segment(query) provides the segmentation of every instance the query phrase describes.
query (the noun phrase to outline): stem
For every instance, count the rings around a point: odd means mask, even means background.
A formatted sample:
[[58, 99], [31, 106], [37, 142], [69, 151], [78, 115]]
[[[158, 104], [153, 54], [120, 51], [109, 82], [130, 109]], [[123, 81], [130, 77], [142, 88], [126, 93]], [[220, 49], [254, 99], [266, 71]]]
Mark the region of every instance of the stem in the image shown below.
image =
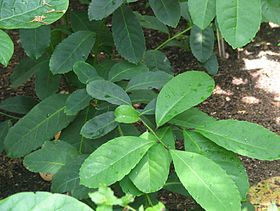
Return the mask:
[[121, 136], [124, 136], [124, 134], [119, 124], [118, 127], [118, 131]]
[[0, 110], [0, 114], [7, 117], [18, 120], [22, 118], [14, 116], [1, 112]]
[[148, 194], [145, 195], [150, 206], [153, 206], [153, 204]]
[[137, 210], [128, 205], [125, 207], [125, 208], [132, 211], [137, 211]]
[[160, 49], [173, 40], [179, 37], [191, 29], [193, 27], [189, 27], [184, 30], [176, 34], [162, 43], [156, 48], [155, 49], [155, 50], [159, 50]]

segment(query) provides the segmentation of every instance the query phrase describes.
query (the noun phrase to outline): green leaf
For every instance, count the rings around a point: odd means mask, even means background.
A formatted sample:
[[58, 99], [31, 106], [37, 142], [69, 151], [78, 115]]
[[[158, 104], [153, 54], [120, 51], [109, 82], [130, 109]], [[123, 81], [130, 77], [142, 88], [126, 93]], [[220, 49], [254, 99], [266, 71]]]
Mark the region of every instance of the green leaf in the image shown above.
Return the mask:
[[145, 103], [145, 104], [149, 103], [149, 102], [157, 97], [157, 93], [153, 90], [133, 90], [135, 91], [131, 91], [131, 93], [129, 95], [133, 104], [136, 103]]
[[113, 130], [118, 126], [117, 122], [115, 122], [115, 117], [113, 112], [107, 112], [97, 116], [85, 123], [81, 130], [81, 135], [86, 138], [92, 139], [96, 139], [101, 137], [107, 134]]
[[38, 102], [31, 97], [27, 96], [13, 96], [15, 97], [10, 97], [0, 102], [0, 109], [10, 112], [15, 113], [21, 114], [25, 114], [29, 112]]
[[136, 187], [141, 191], [145, 193], [149, 193], [158, 191], [163, 187], [168, 177], [169, 171], [170, 161], [170, 157], [169, 153], [162, 144], [156, 144], [151, 147], [145, 155], [132, 171], [130, 172], [129, 177]]
[[185, 20], [190, 21], [191, 21], [191, 19], [189, 9], [188, 2], [186, 1], [180, 1], [181, 15]]
[[161, 89], [165, 84], [173, 78], [173, 76], [165, 72], [159, 71], [155, 71], [157, 72], [147, 72], [138, 74], [131, 79], [128, 84], [126, 88], [126, 91], [129, 92], [135, 90], [157, 89]]
[[134, 123], [140, 120], [139, 113], [139, 112], [130, 105], [122, 105], [118, 107], [117, 107], [114, 113], [115, 117], [115, 121], [119, 122], [120, 123], [126, 123], [131, 124], [129, 123]]
[[10, 121], [3, 121], [5, 122], [0, 122], [0, 152], [1, 154], [4, 148], [4, 141], [9, 129], [10, 129], [11, 125], [12, 126]]
[[90, 82], [90, 81], [97, 80], [101, 79], [101, 78], [97, 73], [96, 69], [91, 65], [83, 61], [79, 61], [74, 64], [73, 69], [78, 78], [81, 83], [86, 84]]
[[67, 97], [66, 95], [53, 95], [38, 104], [25, 116], [21, 119], [10, 129], [8, 134], [5, 140], [5, 148], [9, 157], [21, 157], [34, 150], [41, 146], [46, 140], [50, 140], [56, 133], [60, 131], [64, 128], [73, 120], [73, 116], [67, 116], [64, 114], [65, 104]]
[[[52, 181], [51, 190], [53, 192], [63, 193], [70, 192], [72, 193], [71, 195], [80, 200], [86, 198], [88, 198], [88, 192], [91, 191], [91, 190], [81, 185], [80, 186], [79, 170], [83, 162], [87, 157], [87, 155], [81, 155], [77, 157], [76, 157], [69, 162], [62, 166], [59, 171], [55, 174]], [[75, 195], [73, 195], [74, 192]], [[80, 193], [78, 194], [75, 193]]]
[[34, 59], [38, 59], [39, 58], [43, 55], [47, 48], [50, 44], [51, 40], [51, 30], [50, 26], [43, 26], [33, 29], [21, 29], [19, 30], [20, 40], [22, 46], [26, 54], [30, 57]]
[[126, 61], [121, 61], [123, 62], [116, 63], [111, 69], [109, 73], [109, 79], [110, 81], [115, 82], [123, 80], [129, 80], [139, 73], [147, 72], [150, 70], [143, 64], [137, 64], [137, 65], [130, 63]]
[[108, 102], [112, 104], [118, 105], [125, 104], [131, 104], [131, 102], [129, 97], [123, 89], [117, 85], [111, 82], [103, 80], [97, 80], [89, 83], [87, 85], [86, 89], [89, 95], [99, 100], [103, 100]]
[[117, 63], [113, 60], [109, 59], [107, 59], [103, 60], [103, 61], [99, 63], [94, 65], [94, 67], [95, 67], [98, 74], [98, 75], [107, 80], [108, 78], [109, 72], [114, 64], [115, 64]]
[[127, 136], [116, 138], [108, 142], [100, 147], [89, 156], [85, 161], [82, 166], [80, 170], [80, 174], [81, 184], [92, 188], [99, 187], [100, 184], [109, 185], [121, 180], [126, 175], [131, 171], [141, 159], [152, 145], [156, 143], [153, 141], [149, 141], [145, 139], [137, 137]]
[[193, 23], [203, 30], [209, 25], [214, 18], [216, 14], [216, 0], [189, 0], [188, 2], [189, 10]]
[[218, 62], [217, 57], [214, 52], [212, 55], [207, 61], [202, 64], [203, 66], [207, 71], [210, 75], [216, 75], [219, 69], [219, 65]]
[[184, 128], [193, 128], [201, 126], [208, 124], [210, 124], [215, 121], [216, 121], [216, 119], [208, 115], [197, 108], [192, 108], [178, 115], [169, 122], [173, 124]]
[[206, 74], [202, 72], [194, 71], [189, 71], [178, 75], [172, 79], [163, 87], [158, 96], [156, 107], [156, 118], [157, 126], [161, 126], [179, 114], [202, 102], [210, 96], [214, 88], [214, 83], [213, 79]]
[[279, 17], [280, 11], [280, 2], [276, 0], [262, 0], [262, 15], [265, 19], [270, 21], [276, 24], [280, 24], [280, 15]]
[[173, 71], [172, 67], [171, 66], [170, 62], [166, 56], [165, 55], [165, 54], [158, 50], [147, 50], [144, 57], [144, 62], [150, 70], [151, 71], [161, 71], [169, 73], [172, 73]]
[[[255, 36], [260, 27], [261, 22], [262, 18], [261, 11], [261, 0], [247, 0], [249, 1], [237, 0], [228, 1], [220, 0], [216, 0], [216, 12], [218, 24], [222, 35], [227, 42], [234, 48], [242, 47], [251, 41]], [[247, 15], [250, 14], [250, 16]]]
[[92, 1], [89, 6], [89, 19], [92, 20], [99, 20], [103, 19], [111, 14], [122, 5], [124, 1], [122, 0], [92, 0]]
[[[36, 28], [42, 25], [50, 24], [61, 18], [64, 14], [68, 8], [69, 0], [63, 0], [59, 1], [55, 0], [50, 0], [46, 1], [38, 0], [28, 1], [24, 2], [20, 1], [0, 0], [0, 28], [8, 29], [29, 28]], [[38, 17], [42, 17], [42, 21], [36, 21], [36, 17], [38, 20]]]
[[14, 50], [14, 46], [13, 42], [7, 33], [6, 33], [2, 30], [0, 30], [0, 41], [1, 39], [0, 46], [0, 50], [1, 48], [0, 55], [0, 63], [4, 65], [6, 67], [8, 65], [11, 58], [13, 54]]
[[246, 200], [247, 194], [249, 187], [248, 177], [245, 169], [242, 163], [237, 155], [220, 147], [209, 140], [198, 134], [194, 132], [188, 131], [184, 131], [184, 141], [185, 151], [197, 153], [203, 155], [208, 158], [212, 160], [223, 168], [226, 172], [232, 179], [235, 183], [238, 188], [242, 198], [242, 200]]
[[78, 61], [83, 60], [81, 61], [85, 61], [94, 45], [95, 41], [95, 33], [88, 31], [80, 31], [72, 34], [65, 39], [58, 45], [56, 47], [51, 57], [50, 62], [50, 68], [53, 73], [56, 74], [66, 73], [72, 70], [73, 65]]
[[132, 194], [134, 196], [138, 196], [143, 195], [143, 192], [142, 192], [138, 189], [137, 188], [133, 183], [129, 177], [130, 176], [125, 176], [119, 183], [123, 192], [127, 194]]
[[190, 45], [193, 55], [201, 62], [205, 62], [213, 55], [214, 45], [214, 39], [215, 39], [213, 30], [211, 26], [210, 26], [203, 30], [194, 25], [191, 30], [190, 39]]
[[213, 161], [201, 155], [195, 153], [172, 150], [171, 154], [174, 164], [176, 173], [184, 186], [195, 200], [206, 210], [219, 210], [236, 211], [241, 209], [241, 200], [240, 195], [233, 181], [220, 166]]
[[161, 202], [157, 202], [159, 203], [151, 207], [149, 207], [146, 209], [144, 210], [147, 211], [154, 211], [165, 210], [165, 207], [163, 203]]
[[89, 206], [83, 203], [72, 197], [68, 196], [64, 194], [54, 194], [47, 192], [21, 192], [23, 193], [18, 193], [11, 196], [0, 201], [0, 209], [2, 210], [19, 211], [38, 210], [51, 211], [59, 209], [60, 211], [72, 210], [93, 211]]
[[10, 78], [11, 82], [11, 86], [12, 88], [16, 88], [21, 85], [25, 83], [26, 81], [30, 79], [33, 74], [42, 69], [48, 69], [48, 66], [49, 60], [45, 58], [40, 59], [36, 61], [32, 59], [28, 58], [25, 58], [20, 61], [20, 62], [15, 68]]
[[41, 69], [34, 74], [36, 74], [35, 87], [36, 95], [42, 100], [58, 92], [60, 84], [60, 80], [61, 76], [59, 75], [53, 75], [48, 66], [44, 66], [44, 69]]
[[154, 99], [149, 102], [148, 103], [145, 107], [141, 113], [141, 115], [154, 115], [155, 113], [156, 103], [156, 99]]
[[280, 136], [259, 125], [252, 123], [243, 121], [231, 120], [221, 120], [197, 129], [196, 131], [200, 133], [218, 145], [229, 150], [239, 154], [245, 156], [262, 160], [271, 160], [280, 159]]
[[163, 23], [167, 25], [175, 28], [179, 22], [181, 16], [180, 9], [180, 5], [178, 0], [149, 0], [149, 3], [156, 17]]
[[67, 97], [66, 106], [64, 112], [68, 115], [75, 115], [82, 110], [88, 106], [92, 98], [88, 95], [85, 89], [80, 89], [73, 92], [73, 93], [69, 95], [68, 99]]
[[175, 149], [175, 138], [171, 127], [165, 127], [158, 129], [156, 132], [157, 135], [160, 139], [168, 148], [169, 149]]
[[33, 152], [25, 157], [23, 163], [26, 168], [30, 171], [35, 172], [49, 173], [53, 174], [57, 173], [60, 169], [62, 167], [68, 162], [77, 156], [78, 156], [78, 151], [71, 145], [65, 142], [59, 140], [57, 141], [49, 141], [45, 142], [41, 149], [38, 150]]
[[147, 15], [141, 15], [140, 13], [136, 12], [135, 13], [139, 21], [141, 26], [144, 28], [156, 30], [164, 33], [169, 34], [169, 30], [168, 27], [158, 20], [156, 17]]
[[132, 63], [138, 63], [143, 57], [145, 50], [145, 40], [143, 31], [136, 16], [130, 8], [126, 6], [123, 6], [116, 11], [113, 16], [112, 23], [112, 27], [113, 37], [117, 50], [121, 56], [127, 60]]
[[167, 181], [164, 186], [163, 189], [170, 191], [174, 193], [177, 193], [184, 196], [189, 197], [190, 197], [190, 195], [186, 189], [184, 187], [180, 181], [178, 177], [175, 173], [176, 172], [172, 172], [169, 176]]

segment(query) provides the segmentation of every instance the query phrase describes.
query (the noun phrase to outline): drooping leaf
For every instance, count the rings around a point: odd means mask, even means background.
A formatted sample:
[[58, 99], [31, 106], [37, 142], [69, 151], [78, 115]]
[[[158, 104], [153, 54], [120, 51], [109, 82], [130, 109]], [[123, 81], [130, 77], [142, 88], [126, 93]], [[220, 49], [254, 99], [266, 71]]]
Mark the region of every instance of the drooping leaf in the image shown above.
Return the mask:
[[69, 4], [69, 0], [63, 0], [59, 1], [55, 0], [50, 0], [46, 1], [38, 0], [28, 1], [24, 2], [20, 1], [0, 0], [0, 28], [8, 29], [29, 28], [36, 28], [43, 25], [50, 24], [61, 18], [67, 10]]
[[169, 122], [173, 124], [184, 128], [192, 128], [205, 125], [206, 124], [210, 124], [215, 121], [216, 121], [216, 119], [207, 115], [207, 114], [201, 111], [200, 109], [196, 108], [192, 108], [178, 115]]
[[93, 188], [98, 187], [102, 184], [106, 185], [110, 185], [120, 180], [131, 171], [141, 159], [151, 146], [156, 143], [153, 141], [149, 141], [145, 139], [137, 137], [129, 136], [122, 136], [114, 139], [101, 146], [88, 157], [83, 164], [80, 170], [80, 174], [81, 184]]
[[15, 97], [10, 97], [0, 102], [0, 109], [10, 112], [15, 113], [21, 114], [25, 114], [29, 112], [38, 102], [31, 97], [27, 96], [13, 96]]
[[250, 157], [255, 158], [261, 160], [271, 160], [280, 159], [280, 136], [259, 125], [252, 123], [244, 121], [230, 120], [222, 120], [208, 124], [203, 127], [197, 129], [197, 131], [218, 145], [228, 150], [232, 151], [241, 155]]
[[55, 74], [67, 73], [67, 72], [71, 71], [73, 66], [76, 62], [81, 60], [84, 61], [86, 60], [95, 42], [95, 33], [88, 31], [79, 31], [72, 34], [61, 42], [59, 45], [57, 45], [51, 57], [50, 62], [50, 67], [51, 71]]
[[81, 155], [77, 157], [76, 157], [69, 162], [68, 162], [63, 166], [60, 169], [54, 176], [52, 181], [51, 190], [52, 192], [63, 193], [69, 192], [72, 193], [71, 195], [80, 200], [86, 198], [88, 198], [88, 194], [90, 190], [90, 189], [85, 187], [85, 186], [80, 185], [79, 172], [81, 166], [83, 162], [87, 157], [87, 155]]
[[214, 88], [214, 83], [213, 79], [206, 74], [202, 72], [194, 71], [188, 71], [177, 76], [169, 81], [162, 89], [159, 94], [157, 99], [156, 110], [156, 118], [157, 126], [160, 126], [167, 122], [179, 114], [202, 102], [210, 96]]
[[202, 64], [207, 71], [210, 75], [216, 75], [219, 69], [219, 66], [216, 54], [214, 52], [207, 61]]
[[7, 33], [6, 33], [2, 30], [0, 30], [0, 41], [1, 39], [0, 46], [0, 63], [4, 65], [6, 67], [9, 63], [10, 60], [13, 54], [14, 50], [14, 46], [13, 42]]
[[86, 84], [91, 81], [101, 79], [100, 75], [99, 77], [96, 70], [92, 65], [91, 65], [87, 63], [82, 61], [79, 61], [74, 64], [73, 69], [78, 78], [80, 82]]
[[236, 186], [232, 180], [220, 166], [213, 161], [199, 154], [174, 150], [172, 150], [171, 154], [174, 164], [176, 173], [184, 186], [188, 191], [193, 198], [206, 210], [221, 210], [236, 211], [241, 209], [241, 200], [240, 195]]
[[144, 62], [150, 70], [151, 71], [161, 71], [169, 73], [172, 73], [173, 71], [171, 64], [167, 57], [166, 58], [165, 54], [160, 51], [156, 50], [149, 50], [145, 52], [144, 58]]
[[87, 85], [86, 89], [88, 94], [94, 98], [98, 99], [99, 100], [103, 100], [108, 102], [112, 104], [120, 105], [125, 104], [131, 104], [130, 98], [129, 97], [123, 89], [117, 85], [109, 81], [101, 80], [97, 80], [89, 83]]
[[110, 15], [111, 14], [118, 8], [123, 4], [123, 0], [92, 0], [89, 6], [89, 12], [88, 10], [90, 20], [100, 20]]
[[276, 0], [262, 0], [262, 16], [267, 20], [272, 22], [276, 24], [280, 24], [280, 15], [279, 17], [280, 11], [280, 2]]
[[147, 72], [138, 74], [131, 79], [128, 84], [126, 88], [126, 91], [129, 92], [135, 90], [142, 90], [153, 89], [153, 88], [157, 89], [161, 89], [167, 82], [173, 78], [173, 76], [165, 72], [159, 71], [155, 71], [157, 72]]
[[0, 209], [3, 210], [17, 211], [22, 210], [20, 211], [37, 210], [52, 211], [58, 209], [62, 211], [71, 210], [93, 211], [89, 206], [83, 203], [72, 197], [68, 196], [64, 194], [55, 194], [47, 192], [21, 192], [23, 193], [18, 193], [4, 199], [0, 201]]
[[82, 128], [81, 131], [81, 135], [86, 138], [92, 139], [96, 139], [101, 137], [107, 134], [116, 128], [118, 124], [115, 122], [115, 118], [114, 114], [115, 113], [110, 111], [97, 116], [93, 118], [87, 122], [85, 124]]
[[132, 194], [134, 196], [139, 196], [145, 194], [142, 192], [138, 189], [137, 188], [133, 183], [129, 177], [130, 176], [125, 176], [119, 183], [123, 192], [127, 194]]
[[133, 12], [128, 6], [123, 6], [114, 13], [112, 21], [112, 27], [113, 37], [117, 50], [120, 54], [123, 57], [127, 60], [132, 63], [137, 63], [143, 58], [145, 50], [145, 40], [143, 31], [137, 18]]
[[170, 160], [170, 156], [168, 150], [161, 144], [157, 144], [152, 146], [141, 160], [131, 172], [130, 171], [129, 177], [136, 187], [142, 192], [147, 193], [155, 192], [161, 189], [164, 185], [168, 177], [169, 172]]
[[240, 193], [242, 200], [246, 200], [247, 194], [249, 187], [248, 177], [245, 169], [242, 163], [237, 155], [220, 147], [209, 140], [198, 134], [194, 132], [188, 131], [184, 131], [184, 141], [185, 151], [197, 153], [203, 155], [208, 158], [212, 160], [223, 168], [226, 172], [232, 179], [235, 183]]
[[11, 125], [11, 122], [9, 121], [3, 121], [5, 122], [0, 122], [0, 152], [1, 154], [4, 148], [4, 141], [9, 129], [10, 129]]
[[[248, 1], [240, 0], [225, 1], [223, 0], [216, 0], [216, 12], [218, 25], [222, 35], [227, 42], [234, 48], [242, 47], [251, 41], [255, 36], [260, 27], [261, 22], [262, 18], [261, 9], [261, 0], [246, 0]], [[250, 16], [247, 15], [250, 14]]]
[[64, 112], [68, 115], [75, 115], [80, 111], [87, 107], [89, 104], [92, 98], [87, 93], [85, 89], [80, 89], [75, 91], [67, 98], [66, 105]]
[[67, 97], [66, 95], [53, 95], [38, 104], [25, 116], [21, 119], [10, 129], [8, 134], [5, 140], [5, 148], [9, 157], [19, 157], [23, 156], [39, 147], [47, 140], [51, 139], [56, 133], [64, 128], [73, 120], [73, 116], [67, 116], [64, 114], [65, 104]]
[[193, 55], [201, 62], [205, 62], [213, 55], [214, 43], [214, 33], [212, 27], [210, 26], [203, 30], [202, 30], [198, 27], [194, 25], [191, 30], [190, 39], [190, 45], [192, 52]]
[[38, 71], [36, 71], [35, 76], [36, 74], [35, 87], [36, 95], [42, 100], [58, 92], [60, 83], [60, 75], [53, 75], [48, 66], [47, 65], [43, 67], [45, 68]]
[[57, 173], [60, 169], [62, 167], [68, 162], [70, 161], [77, 156], [78, 156], [78, 152], [75, 147], [65, 142], [59, 140], [57, 141], [49, 141], [45, 143], [44, 144], [41, 149], [38, 150], [33, 152], [25, 157], [23, 163], [26, 168], [30, 171], [35, 172], [49, 173], [53, 174]]
[[177, 25], [179, 21], [181, 16], [180, 9], [180, 5], [178, 0], [149, 0], [149, 3], [156, 17], [163, 23], [167, 25], [175, 28]]
[[46, 49], [50, 44], [51, 40], [51, 30], [50, 26], [43, 26], [33, 29], [21, 29], [19, 30], [20, 40], [22, 46], [26, 54], [30, 57], [34, 59], [37, 59], [41, 57], [44, 53]]
[[216, 0], [189, 0], [188, 2], [189, 10], [193, 23], [203, 30], [209, 25], [214, 18], [216, 14]]
[[149, 71], [149, 69], [143, 64], [137, 64], [137, 65], [124, 61], [115, 64], [111, 69], [109, 73], [109, 80], [113, 82], [115, 82], [123, 80], [129, 80], [138, 74]]
[[129, 123], [134, 123], [140, 120], [139, 113], [138, 111], [134, 109], [131, 105], [122, 105], [118, 107], [117, 107], [114, 113], [115, 117], [115, 121], [119, 122], [120, 123], [126, 123], [131, 124]]

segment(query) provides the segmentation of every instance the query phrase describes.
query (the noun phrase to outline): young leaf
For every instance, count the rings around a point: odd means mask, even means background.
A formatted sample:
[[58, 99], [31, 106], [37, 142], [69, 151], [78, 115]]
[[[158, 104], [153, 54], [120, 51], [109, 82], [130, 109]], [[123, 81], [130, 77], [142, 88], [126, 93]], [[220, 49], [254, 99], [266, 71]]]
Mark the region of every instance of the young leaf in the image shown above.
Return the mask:
[[80, 111], [87, 107], [89, 104], [92, 98], [87, 93], [85, 89], [80, 89], [73, 92], [73, 93], [69, 95], [68, 99], [67, 97], [66, 106], [64, 112], [68, 115], [75, 115]]
[[74, 64], [73, 69], [78, 78], [81, 83], [86, 84], [90, 82], [90, 81], [102, 79], [101, 78], [100, 76], [98, 76], [96, 69], [91, 65], [83, 61], [79, 61]]
[[10, 112], [15, 113], [21, 114], [25, 114], [29, 112], [38, 102], [31, 97], [27, 96], [13, 96], [15, 97], [10, 97], [0, 102], [0, 109]]
[[172, 73], [173, 71], [172, 67], [171, 66], [170, 62], [166, 56], [165, 55], [165, 54], [160, 51], [156, 50], [149, 50], [145, 52], [144, 59], [144, 63], [146, 64], [150, 71], [161, 71], [169, 73]]
[[107, 134], [116, 128], [119, 125], [115, 121], [114, 113], [112, 112], [107, 112], [97, 116], [85, 123], [81, 130], [81, 135], [86, 138], [92, 139], [96, 139], [101, 137]]
[[51, 40], [51, 30], [50, 26], [43, 26], [33, 29], [21, 29], [19, 30], [20, 40], [22, 46], [26, 54], [30, 57], [34, 59], [37, 59], [41, 57], [44, 53], [46, 49], [50, 44]]
[[147, 72], [150, 70], [143, 64], [137, 64], [137, 65], [130, 63], [126, 61], [121, 61], [123, 62], [116, 63], [111, 69], [109, 73], [109, 79], [110, 81], [115, 82], [123, 80], [129, 80], [139, 73]]
[[143, 57], [145, 50], [145, 40], [143, 31], [135, 15], [129, 7], [123, 6], [116, 11], [113, 16], [112, 22], [112, 26], [113, 38], [117, 49], [121, 56], [128, 60], [129, 62], [134, 63], [138, 63]]
[[184, 141], [185, 151], [194, 152], [203, 155], [208, 158], [212, 160], [223, 168], [226, 172], [232, 179], [235, 183], [239, 190], [241, 196], [243, 200], [246, 199], [249, 188], [248, 176], [247, 175], [246, 170], [243, 165], [239, 158], [236, 154], [226, 150], [205, 138], [201, 135], [194, 132], [188, 131], [184, 131]]
[[120, 123], [126, 123], [131, 124], [129, 123], [134, 123], [140, 120], [139, 116], [139, 112], [136, 110], [130, 105], [122, 105], [118, 107], [117, 107], [114, 113], [115, 117], [115, 121], [119, 122]]
[[[0, 63], [4, 65], [6, 67], [8, 65], [11, 58], [13, 54], [14, 50], [14, 46], [13, 42], [7, 33], [6, 33], [2, 30], [0, 30], [0, 41], [1, 39], [0, 46], [0, 50], [1, 48], [0, 55]], [[1, 18], [0, 20], [1, 22]]]
[[280, 159], [280, 136], [259, 125], [252, 123], [243, 121], [231, 120], [222, 120], [208, 124], [203, 127], [199, 127], [196, 131], [200, 133], [218, 145], [229, 150], [239, 154], [245, 156], [262, 160], [271, 160]]
[[[77, 157], [76, 157], [69, 162], [68, 162], [63, 166], [60, 169], [54, 176], [52, 181], [51, 190], [52, 192], [63, 193], [70, 192], [72, 193], [71, 195], [80, 200], [86, 198], [88, 198], [89, 189], [81, 185], [80, 184], [79, 171], [81, 166], [83, 162], [88, 156], [86, 155], [81, 155]], [[78, 193], [79, 191], [79, 194], [75, 194]], [[73, 195], [74, 192], [75, 195]]]
[[155, 71], [157, 72], [147, 72], [139, 74], [138, 74], [131, 79], [128, 84], [126, 88], [126, 91], [129, 92], [135, 90], [140, 90], [153, 89], [153, 88], [157, 89], [161, 89], [167, 82], [173, 78], [173, 76], [165, 72], [159, 71]]
[[163, 144], [156, 144], [151, 147], [145, 155], [132, 171], [130, 172], [129, 177], [136, 187], [142, 192], [147, 193], [155, 192], [161, 189], [164, 185], [168, 177], [169, 172], [170, 160], [170, 156], [168, 150], [164, 148]]
[[95, 33], [88, 31], [80, 31], [72, 34], [65, 39], [58, 45], [56, 47], [51, 57], [50, 62], [50, 68], [53, 73], [53, 74], [57, 74], [66, 73], [72, 70], [73, 65], [78, 61], [82, 60], [82, 62], [86, 60], [95, 42]]
[[205, 62], [210, 58], [213, 53], [214, 45], [214, 33], [212, 27], [210, 26], [203, 30], [194, 25], [191, 30], [190, 39], [190, 45], [193, 55], [201, 62]]
[[236, 211], [241, 209], [241, 200], [240, 195], [237, 188], [232, 180], [220, 166], [211, 160], [201, 155], [195, 153], [172, 150], [171, 154], [174, 164], [176, 173], [184, 186], [195, 200], [206, 210], [221, 210]]
[[[8, 0], [0, 0], [0, 28], [7, 29], [30, 28], [36, 28], [42, 25], [50, 24], [61, 18], [67, 10], [69, 4], [69, 0], [61, 0], [59, 1], [55, 0], [51, 0], [45, 1], [39, 0], [27, 1], [24, 3], [21, 1], [15, 1], [15, 2]], [[42, 21], [38, 20], [38, 17], [42, 17]], [[55, 12], [46, 12], [52, 10]], [[50, 7], [51, 4], [51, 9]]]
[[210, 75], [216, 75], [219, 69], [219, 65], [218, 62], [217, 57], [214, 52], [212, 55], [207, 61], [202, 64], [203, 66], [207, 71]]
[[177, 76], [169, 81], [162, 89], [159, 94], [157, 99], [156, 110], [156, 118], [157, 126], [161, 126], [179, 114], [202, 102], [210, 96], [214, 88], [214, 83], [213, 79], [206, 74], [202, 72], [194, 71], [188, 71]]
[[111, 82], [103, 80], [97, 80], [89, 83], [87, 85], [86, 89], [88, 94], [94, 98], [95, 98], [99, 100], [103, 100], [108, 102], [112, 104], [118, 105], [127, 104], [131, 104], [130, 98], [122, 88]]
[[135, 12], [136, 15], [139, 21], [141, 26], [144, 28], [156, 30], [164, 33], [169, 34], [169, 30], [168, 27], [161, 22], [154, 16], [144, 15], [139, 14], [141, 13]]
[[101, 20], [113, 13], [114, 11], [122, 5], [124, 1], [122, 0], [92, 0], [89, 6], [88, 15], [89, 13], [89, 20]]
[[271, 0], [262, 0], [262, 14], [263, 18], [276, 24], [280, 24], [280, 16], [279, 18], [280, 10], [280, 3], [279, 1]]
[[177, 25], [179, 21], [181, 16], [180, 11], [180, 5], [178, 0], [149, 0], [149, 3], [156, 17], [163, 23], [167, 25], [175, 28]]
[[11, 196], [0, 201], [0, 210], [9, 210], [13, 211], [20, 210], [38, 210], [51, 211], [56, 210], [59, 208], [61, 210], [76, 210], [89, 211], [93, 211], [89, 206], [83, 203], [72, 197], [68, 196], [64, 194], [54, 194], [47, 192], [21, 192], [23, 193], [18, 193]]
[[54, 174], [58, 172], [61, 167], [62, 167], [68, 162], [77, 156], [78, 156], [78, 151], [71, 145], [65, 142], [59, 140], [57, 141], [49, 141], [45, 143], [44, 144], [41, 149], [38, 150], [33, 152], [25, 157], [23, 163], [26, 168], [30, 171], [35, 172], [49, 173]]
[[137, 137], [127, 136], [121, 136], [123, 137], [116, 138], [104, 144], [91, 154], [85, 161], [82, 166], [80, 170], [80, 174], [81, 184], [91, 188], [96, 188], [103, 184], [108, 186], [120, 180], [131, 171], [141, 159], [152, 145], [156, 143], [153, 141], [149, 141], [145, 139]]
[[193, 23], [203, 30], [209, 25], [214, 18], [216, 14], [216, 0], [189, 0], [188, 2], [189, 10]]
[[[253, 39], [260, 27], [261, 22], [262, 18], [261, 9], [261, 0], [246, 0], [248, 1], [238, 0], [227, 1], [221, 0], [216, 0], [216, 7], [217, 21], [222, 35], [227, 42], [234, 48], [242, 47], [248, 43]], [[247, 15], [250, 14], [250, 17]]]
[[73, 116], [67, 116], [64, 114], [65, 104], [67, 97], [66, 95], [53, 95], [38, 104], [25, 116], [20, 120], [10, 129], [8, 134], [5, 140], [5, 148], [9, 157], [21, 157], [34, 150], [41, 146], [45, 141], [51, 139], [56, 133], [64, 128], [73, 120]]
[[4, 148], [4, 141], [9, 129], [10, 129], [11, 125], [11, 122], [10, 121], [6, 121], [4, 122], [0, 122], [0, 152], [1, 154]]

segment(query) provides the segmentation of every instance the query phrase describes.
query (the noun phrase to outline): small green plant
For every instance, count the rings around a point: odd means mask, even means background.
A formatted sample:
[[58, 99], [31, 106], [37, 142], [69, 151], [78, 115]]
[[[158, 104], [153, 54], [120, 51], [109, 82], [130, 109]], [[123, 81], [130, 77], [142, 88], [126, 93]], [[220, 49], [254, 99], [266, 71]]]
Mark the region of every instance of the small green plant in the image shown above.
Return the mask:
[[[61, 17], [67, 11], [68, 1], [44, 0], [11, 3], [7, 0], [0, 0], [0, 29], [19, 29], [20, 41], [27, 56], [14, 69], [10, 79], [12, 88], [16, 88], [26, 82], [31, 76], [35, 76], [35, 91], [39, 100], [24, 96], [20, 96], [9, 98], [0, 103], [0, 109], [5, 111], [4, 115], [14, 119], [12, 125], [10, 121], [0, 123], [0, 150], [5, 149], [9, 157], [24, 157], [24, 165], [29, 171], [54, 174], [50, 191], [57, 193], [67, 193], [78, 199], [87, 199], [90, 193], [101, 187], [100, 191], [90, 196], [97, 205], [105, 205], [96, 199], [105, 193], [109, 195], [109, 206], [117, 205], [127, 208], [127, 205], [102, 186], [111, 186], [119, 193], [133, 195], [137, 203], [143, 204], [143, 209], [157, 204], [155, 197], [159, 190], [165, 189], [193, 198], [206, 210], [223, 210], [236, 211], [241, 209], [241, 201], [245, 203], [249, 186], [247, 174], [238, 156], [241, 155], [262, 160], [273, 160], [280, 159], [280, 136], [256, 124], [234, 120], [216, 120], [195, 107], [204, 101], [212, 94], [215, 85], [213, 80], [206, 72], [190, 70], [178, 75], [174, 75], [170, 62], [160, 48], [174, 45], [187, 37], [193, 54], [207, 69], [213, 75], [217, 70], [216, 57], [213, 53], [214, 41], [214, 25], [218, 28], [225, 40], [235, 48], [245, 45], [254, 37], [261, 23], [262, 15], [268, 20], [275, 16], [270, 16], [270, 11], [280, 8], [279, 4], [269, 1], [251, 0], [246, 2], [217, 0], [186, 1], [168, 0], [148, 0], [155, 16], [142, 15], [132, 11], [129, 4], [136, 1], [112, 0], [94, 0], [90, 3], [88, 13], [68, 10], [61, 22], [54, 27], [48, 25]], [[157, 30], [168, 35], [168, 39], [154, 49], [146, 50], [143, 28]], [[6, 32], [2, 30], [0, 34], [0, 49], [0, 62], [7, 66], [13, 51], [13, 44]], [[168, 26], [176, 27], [182, 16], [188, 20], [186, 29], [171, 36]], [[70, 197], [47, 193], [27, 194], [26, 197], [44, 197]], [[1, 201], [0, 206], [10, 203], [14, 197], [25, 197], [24, 193]], [[112, 28], [107, 27], [105, 19], [112, 14]], [[176, 140], [184, 142], [184, 147], [179, 150], [176, 146]], [[62, 80], [66, 87], [61, 91], [59, 86]], [[160, 204], [154, 210], [163, 209]], [[75, 201], [78, 206], [87, 206]]]

